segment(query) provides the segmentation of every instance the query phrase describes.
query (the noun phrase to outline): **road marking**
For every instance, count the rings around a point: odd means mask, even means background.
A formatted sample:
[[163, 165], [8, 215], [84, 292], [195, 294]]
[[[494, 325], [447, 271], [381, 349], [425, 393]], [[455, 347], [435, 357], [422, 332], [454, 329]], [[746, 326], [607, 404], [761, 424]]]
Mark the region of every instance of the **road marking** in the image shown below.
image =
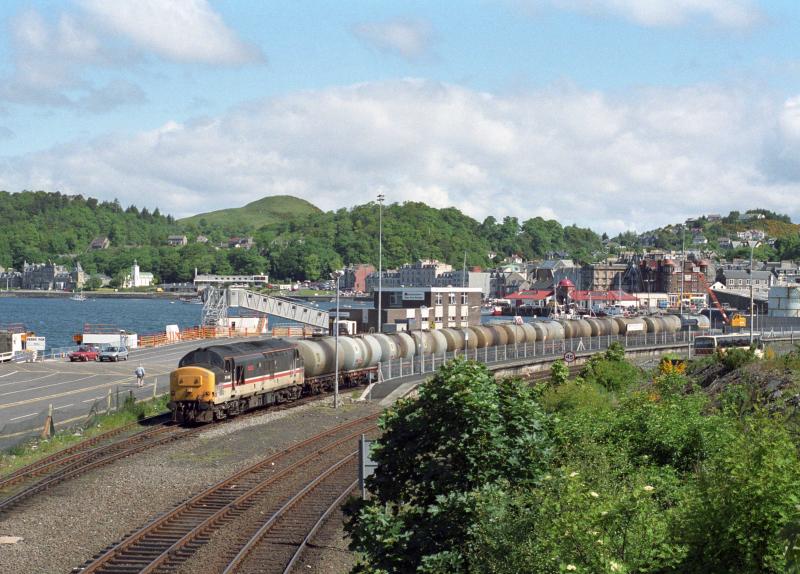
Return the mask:
[[59, 373], [55, 372], [43, 376], [31, 379], [27, 379], [23, 381], [12, 382], [8, 383], [5, 383], [1, 386], [7, 386], [13, 384], [24, 384], [44, 379], [55, 375]]
[[5, 377], [10, 376], [19, 372], [20, 371], [13, 371], [13, 372], [2, 375], [0, 375], [0, 378], [4, 378]]
[[86, 400], [80, 401], [83, 403], [88, 403], [102, 400], [106, 397], [97, 397], [95, 398], [91, 398]]
[[74, 403], [69, 403], [71, 404], [63, 405], [62, 405], [53, 409], [54, 411], [72, 406], [74, 406]]
[[28, 417], [37, 415], [39, 413], [33, 413], [25, 415], [24, 415], [9, 419], [9, 421], [13, 421]]
[[98, 376], [98, 374], [95, 374], [84, 377], [56, 383], [34, 387], [26, 387], [12, 391], [0, 394], [0, 397], [4, 397], [13, 394], [22, 393], [30, 391], [53, 387], [59, 385], [68, 384], [85, 380]]
[[[124, 383], [129, 382], [129, 378], [125, 378], [89, 387], [85, 387], [78, 389], [41, 397], [23, 400], [17, 402], [0, 405], [0, 410], [37, 402], [49, 400], [56, 398], [78, 394], [94, 390], [110, 388]], [[154, 373], [153, 376], [161, 376], [170, 372], [168, 371], [164, 371], [162, 372]]]

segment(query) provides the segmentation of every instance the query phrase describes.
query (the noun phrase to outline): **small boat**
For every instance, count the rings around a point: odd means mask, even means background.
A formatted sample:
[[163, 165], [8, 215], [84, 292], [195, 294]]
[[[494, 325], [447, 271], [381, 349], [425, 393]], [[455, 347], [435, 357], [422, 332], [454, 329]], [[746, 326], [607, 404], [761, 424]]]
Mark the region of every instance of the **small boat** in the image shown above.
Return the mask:
[[83, 294], [82, 292], [78, 292], [73, 294], [70, 298], [70, 300], [77, 301], [86, 301], [87, 299]]

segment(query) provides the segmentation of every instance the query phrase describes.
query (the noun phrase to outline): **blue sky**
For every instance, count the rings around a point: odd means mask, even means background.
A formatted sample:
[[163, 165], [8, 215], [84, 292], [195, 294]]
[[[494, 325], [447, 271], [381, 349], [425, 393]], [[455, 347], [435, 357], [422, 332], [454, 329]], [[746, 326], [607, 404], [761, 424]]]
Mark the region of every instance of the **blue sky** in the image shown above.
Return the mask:
[[295, 2], [176, 0], [76, 0], [59, 2], [5, 2], [0, 6], [3, 34], [0, 55], [0, 189], [41, 189], [76, 193], [163, 209], [179, 216], [242, 204], [267, 195], [285, 193], [305, 197], [326, 210], [366, 202], [382, 191], [390, 201], [424, 201], [438, 207], [453, 205], [480, 219], [486, 216], [552, 217], [609, 232], [647, 228], [703, 213], [767, 206], [800, 219], [800, 6], [795, 1], [715, 0], [508, 0], [461, 2]]

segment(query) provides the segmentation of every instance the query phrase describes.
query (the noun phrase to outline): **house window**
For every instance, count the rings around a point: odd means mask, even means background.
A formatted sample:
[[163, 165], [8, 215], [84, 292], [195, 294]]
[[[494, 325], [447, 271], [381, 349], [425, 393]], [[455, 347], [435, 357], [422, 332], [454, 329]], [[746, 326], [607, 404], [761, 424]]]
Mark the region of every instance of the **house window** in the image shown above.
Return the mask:
[[468, 301], [468, 296], [466, 292], [465, 292], [461, 294], [461, 303], [462, 305], [466, 305]]
[[456, 298], [455, 293], [449, 293], [449, 304], [451, 305], [455, 305], [456, 303]]
[[436, 293], [435, 296], [435, 304], [437, 305], [441, 305], [442, 303], [442, 293]]
[[402, 294], [394, 292], [396, 293], [391, 293], [390, 298], [390, 305], [395, 306], [399, 306], [401, 303], [401, 295]]

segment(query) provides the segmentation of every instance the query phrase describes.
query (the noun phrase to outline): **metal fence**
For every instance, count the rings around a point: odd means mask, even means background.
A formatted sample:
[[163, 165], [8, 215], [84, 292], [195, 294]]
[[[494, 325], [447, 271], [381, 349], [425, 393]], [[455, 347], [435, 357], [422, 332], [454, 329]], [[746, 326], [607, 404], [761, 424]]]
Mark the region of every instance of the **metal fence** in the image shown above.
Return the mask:
[[[698, 332], [685, 331], [674, 333], [651, 333], [631, 335], [612, 335], [584, 338], [559, 339], [530, 343], [512, 344], [432, 354], [419, 354], [410, 359], [400, 359], [380, 364], [381, 377], [384, 381], [432, 372], [444, 363], [456, 357], [464, 357], [488, 364], [492, 364], [531, 359], [554, 360], [563, 357], [565, 353], [591, 353], [605, 350], [615, 342], [620, 344], [626, 349], [634, 350], [665, 346], [686, 346], [687, 353], [691, 355], [692, 343], [697, 336], [709, 334], [708, 332]], [[783, 341], [791, 344], [800, 343], [800, 330], [774, 329], [757, 335], [764, 343]]]

